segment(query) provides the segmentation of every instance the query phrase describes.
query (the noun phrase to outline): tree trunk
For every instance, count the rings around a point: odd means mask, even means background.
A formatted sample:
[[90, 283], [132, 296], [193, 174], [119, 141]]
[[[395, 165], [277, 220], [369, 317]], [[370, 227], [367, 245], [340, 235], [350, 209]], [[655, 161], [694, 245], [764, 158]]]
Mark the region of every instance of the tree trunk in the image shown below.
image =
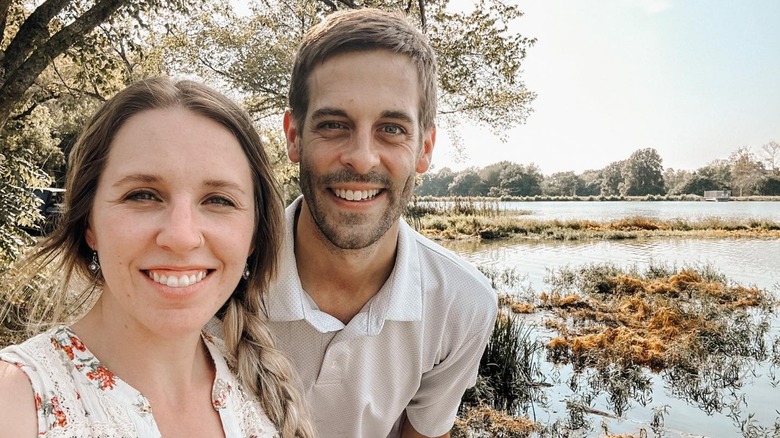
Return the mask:
[[41, 41], [48, 29], [48, 23], [34, 22], [29, 21], [51, 20], [56, 13], [52, 14], [53, 9], [60, 5], [63, 0], [48, 0], [38, 8], [49, 8], [39, 13], [38, 9], [27, 19], [20, 29], [28, 29], [36, 35], [18, 35], [11, 44], [3, 63], [4, 80], [0, 89], [0, 130], [4, 126], [14, 109], [23, 99], [26, 92], [45, 68], [58, 56], [65, 52], [78, 38], [90, 32], [98, 25], [104, 22], [121, 7], [127, 4], [130, 0], [100, 0], [89, 10], [47, 40]]

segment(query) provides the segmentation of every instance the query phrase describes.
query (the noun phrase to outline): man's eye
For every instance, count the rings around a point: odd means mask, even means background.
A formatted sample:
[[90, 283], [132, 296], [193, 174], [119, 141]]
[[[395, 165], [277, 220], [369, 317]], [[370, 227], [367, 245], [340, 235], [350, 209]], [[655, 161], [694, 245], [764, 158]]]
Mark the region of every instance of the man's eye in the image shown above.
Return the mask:
[[328, 129], [336, 130], [345, 128], [343, 124], [339, 122], [325, 122], [320, 125], [321, 128]]
[[399, 135], [404, 133], [404, 129], [396, 125], [387, 125], [382, 128], [382, 131], [387, 134], [394, 135]]

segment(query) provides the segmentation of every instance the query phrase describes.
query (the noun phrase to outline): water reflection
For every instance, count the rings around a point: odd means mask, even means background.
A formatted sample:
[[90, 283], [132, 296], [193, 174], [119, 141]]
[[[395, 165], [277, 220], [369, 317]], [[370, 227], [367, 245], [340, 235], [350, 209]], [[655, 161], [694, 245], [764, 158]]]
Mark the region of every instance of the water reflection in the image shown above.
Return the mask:
[[706, 218], [717, 217], [724, 219], [764, 219], [780, 221], [780, 202], [735, 202], [719, 203], [688, 201], [652, 202], [621, 201], [599, 202], [577, 201], [545, 201], [543, 202], [504, 202], [499, 205], [509, 212], [514, 211], [530, 212], [530, 217], [536, 219], [586, 219], [596, 221], [608, 221], [635, 216], [641, 216], [654, 219], [667, 220], [682, 218], [689, 220], [697, 220]]
[[[702, 340], [706, 355], [688, 358], [690, 362], [655, 373], [631, 364], [614, 364], [608, 367], [575, 369], [571, 364], [555, 364], [552, 357], [540, 362], [541, 373], [548, 378], [543, 382], [554, 386], [545, 389], [540, 397], [525, 404], [519, 412], [543, 424], [540, 436], [602, 436], [608, 434], [675, 437], [692, 436], [780, 436], [780, 388], [780, 324], [777, 316], [744, 313], [728, 329]], [[551, 270], [597, 263], [612, 263], [623, 268], [635, 266], [644, 268], [654, 262], [664, 261], [676, 265], [709, 265], [732, 281], [772, 291], [780, 298], [780, 243], [776, 241], [740, 239], [651, 239], [631, 241], [517, 242], [445, 242], [448, 246], [476, 264], [505, 274], [497, 276], [501, 290], [510, 290], [519, 295], [537, 294], [552, 287], [544, 281]], [[546, 317], [539, 314], [526, 317], [536, 323], [535, 338], [547, 343], [555, 334], [540, 323]]]
[[543, 287], [547, 271], [567, 266], [577, 266], [590, 263], [613, 263], [621, 267], [637, 266], [642, 268], [654, 261], [661, 261], [675, 265], [711, 265], [732, 280], [745, 285], [754, 285], [761, 288], [777, 290], [780, 280], [780, 241], [752, 239], [689, 239], [677, 238], [661, 239], [655, 238], [614, 241], [491, 241], [443, 241], [439, 243], [459, 253], [476, 265], [490, 266], [496, 268], [514, 268], [517, 272], [526, 274], [531, 285], [538, 289]]

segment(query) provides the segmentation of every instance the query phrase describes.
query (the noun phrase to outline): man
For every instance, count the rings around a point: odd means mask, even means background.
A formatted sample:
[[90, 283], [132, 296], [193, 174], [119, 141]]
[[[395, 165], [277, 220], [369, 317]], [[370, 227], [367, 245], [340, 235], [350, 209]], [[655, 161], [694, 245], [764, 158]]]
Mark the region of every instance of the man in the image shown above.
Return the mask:
[[402, 16], [368, 8], [334, 13], [307, 33], [297, 55], [291, 80], [290, 109], [283, 118], [289, 158], [299, 164], [302, 196], [287, 208], [287, 242], [282, 254], [281, 271], [271, 287], [267, 305], [269, 323], [280, 348], [290, 355], [300, 373], [318, 433], [323, 437], [448, 436], [464, 390], [475, 383], [478, 364], [493, 327], [497, 311], [496, 296], [488, 281], [472, 266], [413, 231], [400, 217], [411, 197], [416, 175], [428, 169], [435, 141], [436, 65], [434, 53], [422, 34]]

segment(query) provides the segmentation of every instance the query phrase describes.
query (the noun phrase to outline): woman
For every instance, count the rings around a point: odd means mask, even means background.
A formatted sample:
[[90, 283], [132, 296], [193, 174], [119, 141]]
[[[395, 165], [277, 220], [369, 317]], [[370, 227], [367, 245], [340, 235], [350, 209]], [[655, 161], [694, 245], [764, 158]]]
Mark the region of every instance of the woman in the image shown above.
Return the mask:
[[[290, 363], [275, 349], [264, 323], [259, 318], [268, 281], [275, 271], [282, 232], [282, 202], [266, 154], [248, 116], [233, 101], [198, 83], [155, 78], [133, 84], [106, 103], [87, 125], [70, 155], [66, 189], [66, 211], [56, 231], [46, 239], [16, 272], [15, 278], [32, 279], [41, 268], [56, 259], [62, 280], [54, 297], [54, 315], [84, 314], [72, 325], [57, 325], [19, 345], [0, 351], [0, 437], [47, 436], [155, 437], [160, 436], [260, 436], [307, 437], [312, 435], [300, 393], [293, 384]], [[87, 310], [84, 299], [67, 299], [68, 292], [83, 279], [100, 295]], [[205, 334], [204, 327], [215, 314], [222, 320], [224, 341]], [[77, 301], [75, 310], [64, 304]]]

